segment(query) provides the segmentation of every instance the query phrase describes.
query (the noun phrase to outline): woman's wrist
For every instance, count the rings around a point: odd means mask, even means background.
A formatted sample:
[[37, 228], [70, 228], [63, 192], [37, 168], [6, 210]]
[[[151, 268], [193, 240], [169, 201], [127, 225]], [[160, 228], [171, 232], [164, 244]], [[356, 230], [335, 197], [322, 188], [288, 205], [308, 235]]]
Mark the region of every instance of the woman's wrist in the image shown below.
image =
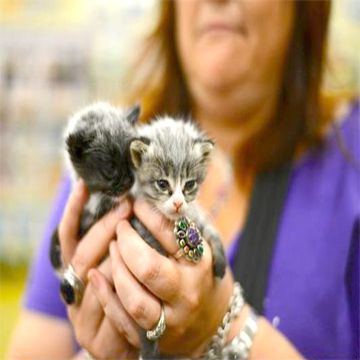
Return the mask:
[[229, 344], [240, 332], [244, 327], [246, 320], [251, 312], [251, 308], [246, 302], [238, 316], [233, 322], [227, 338], [226, 344]]
[[222, 359], [253, 359], [258, 358], [277, 359], [302, 359], [302, 357], [283, 335], [276, 329], [263, 317], [257, 316], [254, 311], [249, 305], [245, 305], [241, 313], [238, 318], [234, 320], [232, 328], [229, 334], [226, 348], [223, 352]]
[[221, 354], [221, 358], [225, 360], [235, 359], [244, 360], [250, 358], [250, 354], [252, 350], [254, 341], [258, 331], [258, 322], [259, 318], [255, 311], [249, 307], [248, 309], [248, 313], [240, 329], [237, 333], [228, 343], [222, 350]]
[[231, 340], [235, 337], [241, 326], [245, 321], [247, 314], [250, 313], [250, 308], [245, 303], [241, 287], [239, 283], [234, 283], [232, 286], [232, 293], [227, 303], [227, 306], [221, 318], [217, 323], [218, 325], [217, 330], [214, 330], [211, 338], [206, 342], [208, 343], [191, 356], [193, 357], [199, 357], [211, 360], [222, 358], [224, 349]]

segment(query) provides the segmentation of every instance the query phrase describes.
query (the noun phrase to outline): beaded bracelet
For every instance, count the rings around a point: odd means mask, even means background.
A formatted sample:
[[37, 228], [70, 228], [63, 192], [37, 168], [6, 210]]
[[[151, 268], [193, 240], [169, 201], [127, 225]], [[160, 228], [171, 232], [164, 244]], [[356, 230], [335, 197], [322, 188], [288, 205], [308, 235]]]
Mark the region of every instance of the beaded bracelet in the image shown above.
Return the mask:
[[244, 360], [249, 358], [250, 351], [253, 343], [253, 340], [258, 328], [257, 323], [258, 317], [252, 308], [251, 309], [243, 328], [237, 336], [227, 345], [222, 349], [221, 356], [220, 358], [224, 360]]
[[206, 352], [204, 358], [208, 360], [214, 360], [223, 358], [222, 353], [226, 340], [228, 334], [232, 323], [234, 319], [238, 316], [243, 307], [245, 302], [242, 293], [242, 289], [239, 283], [234, 283], [234, 287], [232, 297], [230, 298], [228, 310], [224, 316], [221, 324], [216, 333], [212, 338]]

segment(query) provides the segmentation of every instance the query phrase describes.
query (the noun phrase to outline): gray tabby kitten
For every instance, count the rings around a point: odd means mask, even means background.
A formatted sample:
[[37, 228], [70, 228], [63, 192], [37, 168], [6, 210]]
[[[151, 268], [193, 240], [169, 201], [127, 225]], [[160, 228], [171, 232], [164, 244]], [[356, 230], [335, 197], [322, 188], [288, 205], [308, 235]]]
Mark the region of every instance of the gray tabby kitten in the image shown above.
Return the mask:
[[166, 217], [171, 220], [175, 220], [183, 216], [187, 216], [194, 221], [206, 240], [212, 248], [214, 267], [214, 275], [220, 278], [224, 276], [226, 263], [221, 239], [215, 230], [206, 219], [202, 212], [195, 202], [199, 188], [206, 176], [207, 166], [215, 143], [198, 130], [193, 123], [167, 117], [156, 119], [150, 124], [137, 128], [140, 138], [132, 140], [130, 144], [130, 151], [132, 162], [135, 168], [135, 183], [133, 193], [144, 198]]
[[[213, 262], [213, 272], [216, 277], [222, 278], [225, 272], [226, 262], [221, 239], [215, 230], [207, 221], [195, 202], [199, 187], [205, 178], [207, 167], [214, 144], [191, 123], [173, 119], [169, 117], [156, 119], [150, 124], [138, 128], [139, 138], [131, 141], [130, 150], [132, 161], [135, 168], [135, 184], [132, 193], [137, 197], [143, 197], [167, 218], [171, 220], [175, 220], [182, 216], [186, 216], [193, 220], [212, 248]], [[158, 353], [157, 344], [148, 340], [145, 331], [140, 332], [142, 344], [142, 358], [147, 359], [164, 358]], [[137, 219], [133, 219], [132, 224], [139, 234], [153, 247], [162, 253], [166, 254], [157, 241], [153, 239]]]

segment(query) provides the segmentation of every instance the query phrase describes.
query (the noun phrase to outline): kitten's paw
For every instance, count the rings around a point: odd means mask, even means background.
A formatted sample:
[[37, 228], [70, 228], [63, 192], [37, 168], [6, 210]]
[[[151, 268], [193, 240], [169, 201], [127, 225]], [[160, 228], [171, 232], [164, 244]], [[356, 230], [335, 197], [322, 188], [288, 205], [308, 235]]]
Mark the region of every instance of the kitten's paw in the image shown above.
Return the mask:
[[58, 233], [58, 228], [56, 228], [52, 235], [51, 242], [49, 250], [49, 256], [50, 262], [55, 272], [60, 272], [62, 268], [63, 264], [62, 263], [62, 259], [60, 243]]
[[224, 253], [222, 251], [222, 254], [217, 254], [217, 256], [214, 256], [213, 266], [213, 270], [214, 276], [220, 279], [221, 279], [224, 277], [226, 269], [226, 261]]
[[208, 242], [211, 248], [212, 253], [213, 265], [213, 275], [218, 278], [221, 279], [224, 277], [226, 269], [227, 264], [227, 260], [226, 259], [223, 245], [220, 236], [215, 232], [213, 232], [209, 238]]
[[156, 340], [155, 342], [148, 339], [147, 339], [146, 335], [146, 331], [140, 328], [139, 332], [141, 344], [141, 358], [144, 360], [150, 360], [157, 359], [161, 358], [159, 356], [158, 343]]

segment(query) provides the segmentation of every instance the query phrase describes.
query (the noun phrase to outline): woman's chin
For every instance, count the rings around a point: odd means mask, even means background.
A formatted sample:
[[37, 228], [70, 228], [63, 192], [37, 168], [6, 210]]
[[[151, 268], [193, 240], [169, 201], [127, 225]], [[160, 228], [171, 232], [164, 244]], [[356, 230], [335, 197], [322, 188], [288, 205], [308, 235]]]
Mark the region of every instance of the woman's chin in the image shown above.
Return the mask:
[[232, 87], [236, 84], [242, 83], [243, 79], [245, 79], [247, 74], [246, 65], [244, 61], [239, 61], [236, 66], [230, 62], [228, 58], [224, 58], [220, 56], [218, 56], [212, 59], [204, 59], [204, 61], [199, 61], [197, 65], [197, 69], [194, 69], [194, 81], [201, 83], [205, 86], [210, 89], [219, 90], [225, 90]]

